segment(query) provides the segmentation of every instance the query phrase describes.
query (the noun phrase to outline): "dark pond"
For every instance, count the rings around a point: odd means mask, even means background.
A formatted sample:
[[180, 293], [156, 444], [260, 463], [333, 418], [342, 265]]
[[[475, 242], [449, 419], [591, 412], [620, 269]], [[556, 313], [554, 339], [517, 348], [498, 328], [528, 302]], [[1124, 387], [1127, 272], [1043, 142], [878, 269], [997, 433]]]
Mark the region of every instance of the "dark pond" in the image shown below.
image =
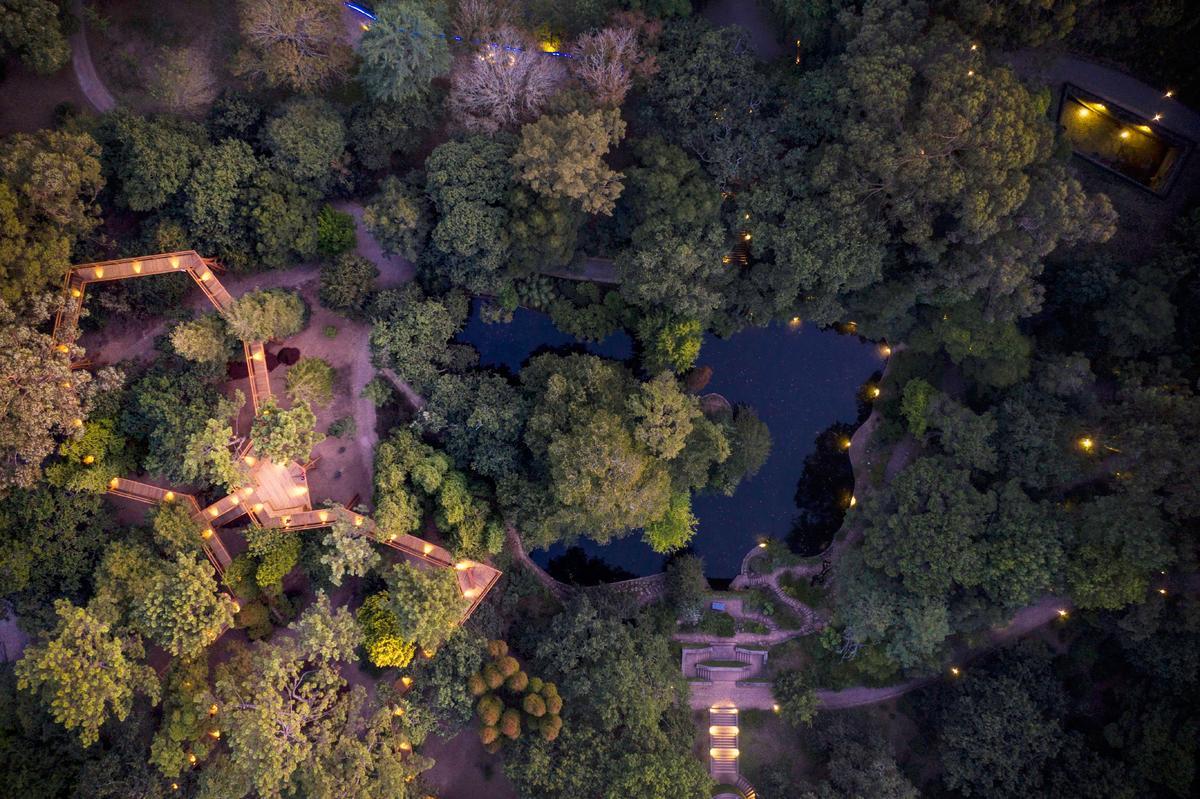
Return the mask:
[[[780, 325], [743, 331], [726, 340], [707, 335], [697, 365], [712, 367], [713, 373], [705, 392], [719, 392], [731, 402], [752, 405], [770, 429], [773, 441], [771, 456], [757, 475], [741, 484], [734, 496], [696, 496], [692, 506], [699, 523], [691, 548], [704, 558], [709, 577], [731, 577], [737, 573], [742, 558], [759, 536], [786, 537], [796, 513], [795, 492], [805, 457], [813, 451], [817, 435], [836, 421], [853, 422], [856, 417], [856, 391], [883, 363], [876, 347], [859, 339], [805, 325]], [[519, 308], [509, 325], [488, 325], [479, 320], [477, 303], [468, 324], [458, 339], [476, 346], [484, 366], [506, 366], [516, 373], [529, 356], [539, 349], [581, 345], [589, 352], [622, 360], [633, 356], [633, 344], [625, 333], [615, 334], [599, 344], [584, 344], [557, 329], [546, 315]], [[640, 576], [661, 571], [665, 558], [654, 553], [634, 534], [601, 547], [586, 539], [579, 543], [586, 554], [603, 559], [608, 565]], [[533, 552], [534, 559], [544, 566], [566, 551], [558, 544], [547, 551]]]

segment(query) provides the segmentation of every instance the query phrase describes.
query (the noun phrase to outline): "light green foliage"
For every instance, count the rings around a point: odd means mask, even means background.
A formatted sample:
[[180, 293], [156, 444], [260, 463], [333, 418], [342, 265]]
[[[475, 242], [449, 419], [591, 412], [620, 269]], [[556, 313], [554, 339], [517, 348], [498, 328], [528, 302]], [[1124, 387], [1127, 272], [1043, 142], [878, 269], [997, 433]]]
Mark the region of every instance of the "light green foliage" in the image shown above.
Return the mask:
[[634, 434], [636, 440], [645, 446], [656, 456], [666, 460], [672, 459], [682, 451], [688, 437], [692, 432], [694, 420], [701, 415], [698, 402], [694, 396], [684, 393], [674, 375], [663, 373], [641, 385], [637, 392], [629, 398], [629, 410], [635, 421]]
[[389, 606], [399, 621], [399, 634], [407, 640], [413, 641], [424, 650], [436, 651], [455, 629], [468, 603], [460, 593], [454, 569], [420, 569], [406, 561], [395, 565], [387, 575]]
[[904, 384], [900, 409], [901, 413], [907, 424], [909, 432], [918, 438], [923, 437], [928, 427], [928, 416], [930, 400], [937, 393], [935, 388], [923, 378], [915, 378]]
[[91, 233], [100, 222], [95, 199], [105, 183], [101, 170], [99, 146], [89, 134], [44, 130], [35, 134], [15, 133], [0, 141], [0, 297], [9, 302], [51, 287], [57, 290], [69, 265], [75, 243]]
[[585, 115], [575, 110], [562, 117], [544, 116], [522, 128], [520, 143], [511, 160], [520, 179], [536, 191], [549, 196], [577, 201], [585, 212], [611, 215], [622, 190], [621, 175], [610, 169], [602, 158], [624, 136], [625, 126], [618, 110], [595, 110]]
[[210, 689], [207, 660], [174, 660], [165, 676], [162, 707], [162, 721], [151, 743], [150, 761], [165, 777], [175, 777], [191, 767], [189, 753], [199, 760], [206, 760], [218, 743], [207, 734], [216, 722], [210, 712], [213, 706], [213, 696]]
[[480, 697], [476, 705], [481, 740], [489, 751], [494, 752], [500, 749], [505, 739], [512, 740], [519, 739], [524, 731], [538, 732], [545, 741], [554, 741], [561, 731], [563, 702], [554, 683], [545, 681], [538, 677], [529, 677], [521, 668], [520, 662], [508, 653], [507, 644], [500, 639], [486, 642], [490, 660], [466, 680], [471, 695]]
[[683, 373], [693, 367], [701, 349], [703, 328], [698, 319], [673, 320], [663, 314], [648, 314], [642, 316], [637, 329], [638, 338], [644, 346], [643, 360], [646, 371], [653, 373], [669, 369], [677, 374]]
[[40, 696], [49, 707], [52, 716], [68, 730], [78, 730], [81, 742], [87, 747], [98, 739], [100, 728], [111, 715], [122, 721], [130, 712], [135, 694], [145, 694], [156, 704], [159, 694], [159, 684], [153, 669], [137, 662], [143, 655], [141, 643], [136, 637], [121, 638], [114, 635], [107, 624], [65, 600], [57, 600], [55, 606], [59, 623], [43, 642], [29, 646], [16, 666], [19, 687]]
[[251, 437], [259, 455], [281, 465], [296, 461], [302, 463], [307, 462], [313, 448], [326, 437], [315, 430], [316, 418], [310, 407], [302, 402], [287, 410], [281, 410], [272, 400], [261, 404], [252, 428]]
[[248, 476], [248, 468], [242, 460], [236, 457], [234, 450], [240, 440], [234, 433], [233, 422], [244, 402], [244, 395], [236, 390], [233, 400], [219, 399], [211, 417], [206, 420], [203, 428], [191, 435], [183, 452], [180, 468], [188, 480], [205, 480], [224, 487], [228, 491], [232, 492], [245, 484]]
[[289, 629], [293, 634], [237, 650], [231, 659], [217, 667], [214, 693], [221, 709], [221, 735], [228, 743], [228, 756], [219, 764], [212, 764], [205, 770], [199, 795], [212, 799], [218, 796], [279, 796], [299, 770], [312, 766], [315, 759], [341, 742], [338, 729], [356, 730], [363, 703], [362, 688], [350, 690], [338, 664], [352, 660], [361, 635], [348, 609], [331, 610], [328, 599], [321, 595]]
[[667, 564], [667, 599], [681, 622], [693, 625], [699, 622], [710, 587], [703, 573], [703, 560], [695, 555], [685, 554], [674, 558]]
[[[79, 432], [74, 421], [83, 417], [77, 389], [86, 381], [70, 370], [68, 354], [59, 352], [50, 336], [37, 331], [31, 326], [45, 320], [47, 311], [32, 310], [22, 317], [0, 299], [0, 444], [0, 490], [15, 486], [30, 486], [40, 474], [42, 460], [54, 450], [57, 436]], [[100, 435], [99, 427], [93, 435]]]
[[300, 552], [300, 540], [298, 536], [278, 529], [251, 529], [246, 532], [249, 554], [256, 560], [255, 581], [260, 588], [278, 591], [284, 578], [298, 563]]
[[446, 39], [438, 35], [443, 32], [421, 4], [404, 0], [389, 0], [376, 8], [377, 16], [359, 43], [358, 52], [362, 62], [359, 78], [370, 97], [376, 101], [402, 102], [426, 92], [431, 81], [449, 72], [451, 57]]
[[359, 318], [364, 317], [375, 290], [375, 285], [379, 272], [372, 262], [354, 253], [344, 253], [332, 261], [322, 265], [319, 290], [319, 300], [323, 306], [351, 318]]
[[780, 672], [775, 679], [772, 689], [773, 695], [779, 705], [779, 711], [784, 720], [794, 727], [811, 726], [819, 704], [815, 690], [809, 683], [804, 672], [797, 670]]
[[415, 187], [395, 176], [388, 176], [381, 185], [379, 194], [364, 208], [363, 220], [367, 229], [385, 252], [399, 255], [410, 261], [416, 261], [429, 235], [432, 224], [428, 197]]
[[376, 376], [365, 384], [361, 395], [366, 398], [377, 408], [383, 407], [395, 397], [395, 391], [391, 383], [385, 379]]
[[356, 228], [354, 218], [351, 214], [339, 211], [326, 203], [317, 215], [317, 253], [328, 258], [339, 256], [354, 249], [356, 245]]
[[433, 383], [440, 372], [454, 365], [458, 349], [449, 342], [465, 323], [469, 306], [465, 296], [453, 292], [438, 299], [427, 298], [416, 284], [408, 284], [403, 289], [379, 294], [381, 309], [370, 333], [374, 365], [393, 369], [404, 380], [420, 392]]
[[336, 375], [334, 369], [328, 362], [316, 357], [303, 357], [290, 367], [287, 374], [287, 391], [293, 402], [321, 406], [329, 405], [333, 396], [333, 385]]
[[695, 531], [698, 521], [692, 513], [690, 493], [685, 492], [672, 494], [668, 508], [664, 516], [647, 524], [644, 533], [644, 538], [654, 551], [660, 553], [669, 553], [683, 548], [689, 543]]
[[341, 116], [333, 106], [323, 99], [312, 97], [299, 97], [285, 103], [280, 114], [266, 123], [263, 130], [263, 140], [271, 154], [271, 164], [284, 175], [304, 184], [311, 185], [324, 192], [337, 180], [345, 152], [346, 142], [346, 128]]
[[152, 530], [156, 544], [167, 554], [173, 557], [177, 555], [196, 552], [200, 548], [201, 540], [201, 525], [192, 519], [188, 506], [183, 503], [163, 503], [152, 514]]
[[298, 294], [280, 289], [269, 289], [249, 292], [236, 299], [226, 312], [226, 319], [233, 334], [242, 341], [261, 341], [282, 339], [294, 335], [304, 329], [307, 323], [307, 308]]
[[357, 430], [357, 424], [353, 416], [344, 416], [334, 421], [328, 426], [327, 431], [328, 436], [335, 438], [350, 438], [354, 436]]
[[398, 429], [377, 447], [375, 469], [376, 502], [377, 506], [376, 521], [384, 535], [401, 535], [416, 532], [426, 511], [433, 511], [439, 530], [449, 535], [454, 551], [462, 556], [479, 556], [487, 552], [498, 552], [503, 541], [503, 530], [491, 506], [490, 499], [483, 485], [472, 483], [465, 474], [452, 468], [453, 463], [446, 454], [424, 443], [410, 430]]
[[148, 592], [137, 598], [133, 614], [136, 626], [171, 654], [187, 659], [198, 658], [225, 630], [233, 625], [234, 600], [226, 594], [218, 592], [212, 565], [193, 554], [180, 554], [151, 580]]
[[38, 74], [48, 75], [57, 71], [70, 61], [71, 49], [59, 19], [60, 7], [52, 0], [7, 0], [0, 8], [0, 54], [15, 53], [24, 65]]
[[401, 636], [400, 621], [389, 605], [389, 598], [387, 592], [380, 592], [367, 597], [356, 613], [356, 619], [363, 632], [365, 650], [371, 663], [380, 668], [402, 668], [408, 666], [414, 657], [416, 648], [414, 642]]
[[356, 533], [356, 528], [348, 522], [339, 518], [330, 528], [323, 541], [327, 551], [321, 555], [321, 561], [329, 568], [331, 584], [339, 586], [345, 576], [359, 577], [365, 576], [380, 563], [380, 558], [370, 540]]
[[337, 4], [299, 0], [238, 0], [239, 25], [243, 47], [237, 55], [233, 66], [235, 72], [249, 78], [262, 77], [270, 87], [286, 86], [300, 93], [323, 88], [344, 76], [353, 64], [353, 52], [345, 40], [345, 26]]
[[234, 341], [223, 317], [214, 312], [209, 312], [196, 319], [179, 323], [171, 331], [170, 338], [172, 346], [182, 357], [201, 363], [224, 363], [232, 358]]
[[109, 481], [113, 475], [126, 474], [134, 468], [134, 460], [126, 445], [126, 440], [115, 428], [115, 420], [111, 418], [93, 418], [85, 423], [81, 434], [67, 439], [59, 446], [58, 453], [61, 459], [46, 467], [45, 476], [48, 483], [73, 491], [83, 491], [101, 493], [107, 491]]

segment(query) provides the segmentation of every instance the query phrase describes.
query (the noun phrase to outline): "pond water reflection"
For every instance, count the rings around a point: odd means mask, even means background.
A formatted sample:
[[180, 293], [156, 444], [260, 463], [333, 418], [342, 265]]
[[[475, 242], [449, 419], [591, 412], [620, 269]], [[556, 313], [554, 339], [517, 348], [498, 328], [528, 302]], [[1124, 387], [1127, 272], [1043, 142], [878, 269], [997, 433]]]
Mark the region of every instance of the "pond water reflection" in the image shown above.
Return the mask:
[[[771, 455], [757, 475], [741, 484], [734, 496], [696, 496], [692, 506], [699, 523], [691, 548], [704, 559], [709, 577], [730, 577], [736, 574], [742, 557], [758, 536], [786, 537], [796, 513], [795, 490], [806, 456], [812, 452], [817, 435], [836, 421], [853, 422], [857, 417], [856, 391], [883, 363], [875, 345], [807, 325], [775, 325], [745, 330], [725, 340], [707, 335], [697, 365], [712, 367], [712, 378], [704, 392], [719, 392], [732, 403], [752, 405], [770, 429], [773, 441]], [[470, 322], [458, 339], [476, 346], [484, 366], [508, 366], [515, 374], [530, 355], [542, 348], [581, 346], [591, 353], [624, 360], [633, 356], [633, 344], [625, 333], [614, 334], [599, 344], [585, 344], [558, 330], [546, 315], [520, 308], [509, 324], [489, 325], [480, 321], [476, 302]], [[665, 558], [652, 552], [637, 533], [602, 546], [585, 539], [579, 542], [585, 553], [638, 576], [661, 571]], [[566, 548], [558, 545], [531, 554], [542, 566], [565, 552]]]

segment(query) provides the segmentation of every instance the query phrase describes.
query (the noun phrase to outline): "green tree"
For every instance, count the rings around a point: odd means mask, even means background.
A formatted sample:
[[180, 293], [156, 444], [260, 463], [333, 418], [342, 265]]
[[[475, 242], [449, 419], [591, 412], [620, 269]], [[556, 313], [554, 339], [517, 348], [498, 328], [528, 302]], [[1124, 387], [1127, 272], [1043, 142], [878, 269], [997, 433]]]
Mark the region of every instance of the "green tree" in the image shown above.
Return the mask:
[[699, 622], [710, 588], [703, 572], [703, 560], [695, 555], [685, 554], [673, 558], [668, 564], [666, 570], [666, 581], [667, 600], [673, 608], [678, 618], [686, 624], [695, 624]]
[[175, 198], [207, 143], [205, 132], [199, 125], [170, 117], [143, 117], [119, 109], [107, 119], [103, 131], [106, 135], [106, 164], [111, 165], [119, 186], [118, 199], [132, 210], [142, 212], [164, 207]]
[[330, 572], [330, 582], [335, 586], [340, 586], [344, 577], [364, 577], [382, 561], [370, 539], [356, 533], [358, 528], [340, 517], [330, 528], [322, 541], [327, 551], [321, 555], [321, 562], [327, 566]]
[[46, 320], [48, 309], [30, 309], [20, 315], [0, 299], [0, 397], [0, 491], [15, 486], [31, 486], [40, 475], [42, 461], [56, 448], [56, 437], [83, 432], [83, 413], [78, 392], [88, 377], [71, 371], [68, 352], [62, 352], [49, 335], [39, 332], [32, 326]]
[[693, 536], [698, 522], [691, 509], [691, 498], [688, 492], [672, 493], [666, 513], [660, 518], [646, 524], [643, 537], [654, 551], [660, 553], [668, 553], [681, 549], [687, 545]]
[[1062, 732], [1059, 722], [1043, 707], [1035, 690], [1010, 676], [982, 675], [966, 679], [945, 708], [940, 740], [940, 760], [946, 785], [967, 795], [1007, 797], [1027, 796], [1039, 792], [1042, 765], [1055, 756], [1060, 749]]
[[262, 529], [256, 528], [247, 532], [248, 553], [254, 558], [254, 574], [256, 586], [276, 594], [281, 591], [283, 578], [292, 571], [299, 561], [301, 547], [299, 536], [277, 529]]
[[603, 157], [611, 147], [619, 143], [624, 134], [625, 124], [617, 110], [596, 110], [585, 115], [575, 110], [562, 117], [544, 116], [522, 128], [519, 146], [511, 159], [520, 179], [535, 191], [549, 196], [577, 201], [585, 212], [611, 215], [622, 190], [621, 177], [604, 163]]
[[152, 530], [155, 542], [169, 557], [196, 552], [200, 546], [202, 529], [200, 524], [192, 518], [188, 507], [182, 503], [163, 503], [152, 514]]
[[356, 104], [351, 112], [349, 127], [350, 148], [363, 168], [374, 171], [386, 169], [391, 163], [393, 154], [397, 152], [409, 153], [416, 148], [424, 134], [437, 123], [441, 105], [432, 103], [422, 96], [415, 96], [407, 103], [365, 102]]
[[133, 612], [137, 627], [171, 654], [186, 659], [198, 658], [227, 629], [233, 626], [235, 602], [231, 597], [218, 591], [213, 569], [207, 561], [199, 560], [195, 554], [180, 554], [154, 577], [147, 592], [138, 598]]
[[451, 58], [447, 42], [438, 25], [420, 4], [403, 0], [390, 0], [377, 8], [377, 16], [361, 40], [358, 51], [362, 61], [359, 78], [370, 97], [376, 101], [402, 102], [428, 91], [429, 84], [435, 78], [445, 75], [450, 70]]
[[72, 250], [79, 241], [89, 236], [99, 223], [95, 199], [105, 184], [101, 169], [99, 145], [89, 134], [45, 130], [34, 134], [16, 133], [0, 141], [0, 297], [10, 302], [52, 286], [57, 290], [71, 261]]
[[145, 470], [162, 476], [173, 482], [182, 482], [189, 479], [180, 454], [188, 450], [193, 439], [204, 430], [218, 408], [221, 397], [209, 380], [186, 362], [177, 361], [169, 365], [163, 364], [155, 367], [131, 386], [129, 401], [121, 408], [120, 427], [146, 451], [141, 463]]
[[362, 630], [365, 651], [370, 662], [378, 668], [404, 668], [411, 663], [416, 651], [414, 640], [404, 638], [401, 633], [401, 623], [395, 612], [390, 608], [388, 592], [378, 592], [367, 597], [356, 613], [356, 619]]
[[668, 224], [651, 222], [640, 227], [635, 246], [620, 252], [615, 260], [617, 270], [621, 278], [621, 294], [631, 304], [648, 309], [663, 308], [683, 318], [707, 319], [722, 303], [722, 287], [729, 279], [728, 269], [722, 260], [726, 248], [724, 231], [717, 225], [691, 231], [685, 237], [674, 234]]
[[322, 265], [318, 297], [322, 305], [336, 312], [351, 318], [364, 317], [374, 293], [379, 271], [372, 262], [354, 253], [345, 253]]
[[209, 312], [196, 319], [177, 324], [171, 331], [170, 338], [172, 346], [176, 352], [187, 359], [201, 363], [223, 364], [232, 359], [234, 342], [224, 318], [217, 313]]
[[517, 471], [521, 455], [521, 433], [529, 410], [527, 398], [502, 376], [483, 372], [471, 372], [461, 375], [445, 374], [438, 376], [420, 416], [413, 422], [420, 432], [438, 436], [459, 469], [467, 469], [496, 481]]
[[262, 76], [270, 86], [284, 86], [299, 92], [311, 91], [324, 88], [347, 73], [353, 61], [353, 54], [344, 37], [344, 26], [339, 7], [331, 3], [314, 3], [301, 0], [267, 0], [260, 2], [241, 0], [238, 4], [239, 26], [244, 46], [235, 60], [235, 71], [246, 76]]
[[427, 298], [417, 285], [410, 284], [390, 294], [383, 293], [379, 296], [387, 301], [389, 307], [381, 309], [371, 331], [372, 359], [376, 366], [394, 369], [400, 377], [421, 392], [431, 385], [439, 373], [453, 365], [458, 351], [449, 341], [466, 322], [468, 306], [465, 296], [453, 292], [438, 299]]
[[69, 730], [78, 730], [81, 742], [87, 747], [98, 739], [100, 728], [111, 715], [122, 721], [130, 712], [135, 694], [145, 694], [156, 704], [159, 694], [159, 684], [153, 669], [137, 662], [143, 655], [141, 641], [134, 636], [123, 638], [114, 635], [109, 626], [91, 615], [87, 610], [60, 599], [54, 603], [59, 622], [43, 642], [28, 646], [16, 667], [19, 688], [38, 694], [48, 706], [55, 720]]
[[324, 194], [337, 179], [344, 167], [343, 162], [346, 145], [346, 127], [340, 114], [328, 101], [314, 97], [299, 97], [286, 102], [278, 115], [267, 122], [263, 130], [263, 140], [271, 155], [271, 165], [284, 175], [298, 182], [311, 185]]
[[182, 454], [180, 466], [183, 475], [189, 480], [204, 480], [221, 486], [230, 492], [236, 491], [247, 482], [249, 471], [244, 462], [235, 456], [235, 449], [242, 439], [235, 434], [233, 425], [244, 402], [244, 395], [237, 391], [233, 400], [219, 399], [211, 417], [204, 421], [204, 427], [191, 435]]
[[511, 220], [506, 201], [516, 180], [511, 159], [515, 150], [510, 140], [503, 137], [492, 139], [482, 136], [473, 136], [462, 141], [446, 142], [435, 149], [425, 162], [426, 181], [425, 191], [433, 203], [437, 220], [431, 234], [431, 243], [441, 257], [436, 266], [451, 282], [474, 292], [497, 292], [500, 282], [500, 275], [509, 257]]
[[315, 357], [303, 357], [289, 368], [287, 375], [287, 391], [294, 403], [323, 407], [329, 404], [333, 396], [333, 385], [336, 375], [332, 366], [325, 360]]
[[1118, 609], [1128, 604], [1143, 601], [1149, 591], [1151, 574], [1164, 569], [1175, 560], [1168, 544], [1162, 518], [1148, 498], [1125, 493], [1099, 497], [1080, 504], [1070, 520], [1071, 531], [1066, 556], [1066, 578], [1072, 599], [1083, 608]]
[[900, 411], [906, 422], [909, 432], [919, 438], [924, 436], [929, 424], [928, 418], [930, 401], [937, 393], [935, 388], [927, 381], [921, 378], [915, 378], [905, 383], [902, 392]]
[[793, 727], [811, 726], [819, 704], [815, 691], [805, 674], [798, 670], [780, 672], [776, 677], [772, 689], [773, 696], [778, 704], [781, 717]]
[[19, 56], [24, 65], [39, 74], [48, 75], [57, 71], [67, 64], [71, 56], [71, 49], [60, 20], [61, 8], [52, 0], [7, 0], [0, 8], [0, 54], [14, 53]]
[[454, 630], [468, 604], [460, 591], [454, 569], [421, 569], [405, 561], [395, 565], [387, 575], [389, 606], [399, 621], [399, 634], [405, 639], [414, 642], [424, 650], [436, 651]]
[[280, 289], [268, 289], [249, 292], [235, 300], [224, 313], [231, 332], [239, 339], [246, 342], [284, 339], [298, 333], [307, 325], [307, 309], [299, 294]]
[[315, 431], [316, 417], [310, 407], [303, 401], [286, 410], [279, 409], [273, 399], [261, 404], [252, 426], [251, 435], [256, 453], [278, 464], [287, 464], [292, 461], [307, 462], [313, 448], [326, 437]]
[[246, 235], [240, 213], [245, 208], [241, 203], [249, 192], [251, 183], [262, 166], [248, 143], [235, 139], [226, 139], [216, 145], [202, 151], [196, 165], [183, 185], [183, 214], [191, 239], [201, 241], [224, 257], [235, 253], [243, 259], [247, 248]]
[[722, 425], [725, 437], [728, 441], [728, 457], [723, 459], [718, 457], [710, 483], [710, 488], [731, 496], [741, 480], [754, 476], [770, 456], [772, 444], [770, 432], [751, 407], [739, 405], [734, 408], [733, 417]]
[[338, 257], [355, 249], [356, 243], [356, 227], [353, 215], [335, 209], [327, 203], [321, 209], [317, 217], [317, 250], [319, 254], [328, 258]]
[[364, 224], [386, 253], [399, 255], [409, 261], [416, 261], [432, 229], [429, 201], [423, 193], [408, 183], [394, 176], [387, 176], [380, 186], [380, 192], [364, 210], [363, 217]]
[[703, 340], [703, 326], [698, 319], [676, 319], [667, 314], [644, 314], [638, 324], [637, 337], [644, 347], [643, 357], [644, 367], [650, 374], [668, 370], [680, 374], [692, 368], [699, 354]]
[[200, 797], [260, 795], [279, 796], [290, 784], [296, 772], [337, 742], [339, 722], [344, 723], [349, 703], [361, 689], [350, 690], [338, 664], [351, 661], [362, 637], [348, 609], [331, 610], [328, 599], [321, 595], [289, 629], [292, 635], [238, 649], [230, 660], [217, 667], [214, 689], [218, 706], [222, 708], [220, 734], [228, 743], [228, 756], [205, 770], [199, 792]]
[[650, 381], [641, 384], [637, 393], [629, 397], [629, 409], [634, 420], [634, 437], [657, 457], [668, 461], [678, 455], [684, 448], [688, 437], [692, 432], [694, 420], [701, 415], [699, 404], [695, 397], [683, 392], [677, 380], [669, 373], [662, 373]]

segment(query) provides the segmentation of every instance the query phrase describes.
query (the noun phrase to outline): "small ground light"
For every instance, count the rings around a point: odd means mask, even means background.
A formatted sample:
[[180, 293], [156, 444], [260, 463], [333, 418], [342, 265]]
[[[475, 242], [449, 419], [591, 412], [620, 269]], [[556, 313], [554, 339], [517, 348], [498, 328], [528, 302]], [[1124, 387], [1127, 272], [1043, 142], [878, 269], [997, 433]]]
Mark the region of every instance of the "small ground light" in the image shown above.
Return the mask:
[[1130, 136], [1130, 131], [1126, 129], [1127, 130], [1122, 130], [1119, 134], [1120, 139], [1128, 139]]
[[846, 450], [850, 449], [851, 445], [851, 439], [847, 437], [843, 437], [839, 442], [839, 445], [842, 450]]
[[1167, 589], [1165, 588], [1159, 588], [1157, 592], [1164, 596], [1167, 595]]
[[781, 709], [779, 704], [773, 704], [772, 707], [773, 712], [779, 714]]
[[762, 541], [758, 543], [758, 547], [761, 548], [766, 548], [767, 546], [767, 542], [763, 541]]
[[1068, 617], [1068, 611], [1065, 609], [1060, 609], [1056, 612], [1059, 617], [1064, 619]]
[[1085, 436], [1080, 438], [1077, 443], [1080, 448], [1086, 452], [1090, 452], [1094, 449], [1095, 443], [1093, 439]]
[[879, 352], [882, 357], [887, 358], [891, 356], [892, 350], [890, 346], [886, 344], [882, 344], [879, 348]]
[[876, 386], [872, 386], [868, 388], [867, 393], [870, 398], [874, 399], [879, 397], [881, 393], [880, 387]]
[[951, 675], [956, 677], [960, 676], [961, 672], [960, 668], [956, 666], [952, 666], [949, 670]]

